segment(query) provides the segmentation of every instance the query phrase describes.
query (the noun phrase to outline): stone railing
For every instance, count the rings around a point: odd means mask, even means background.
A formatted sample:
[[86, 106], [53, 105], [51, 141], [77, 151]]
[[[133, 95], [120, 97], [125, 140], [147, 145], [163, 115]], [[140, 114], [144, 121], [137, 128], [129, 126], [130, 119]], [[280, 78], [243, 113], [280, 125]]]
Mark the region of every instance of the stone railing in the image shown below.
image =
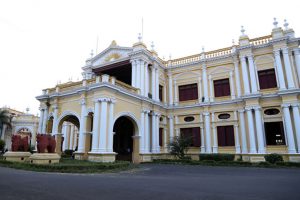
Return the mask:
[[214, 58], [222, 56], [229, 55], [232, 53], [232, 47], [226, 47], [228, 48], [224, 48], [211, 51], [207, 52], [205, 52], [205, 58], [207, 59]]
[[267, 35], [267, 36], [260, 37], [251, 39], [249, 41], [250, 44], [255, 46], [269, 43], [272, 39], [272, 36], [271, 35]]
[[139, 89], [131, 86], [132, 85], [129, 85], [121, 81], [117, 80], [115, 80], [115, 85], [125, 89], [131, 92], [139, 94], [137, 93], [139, 93]]

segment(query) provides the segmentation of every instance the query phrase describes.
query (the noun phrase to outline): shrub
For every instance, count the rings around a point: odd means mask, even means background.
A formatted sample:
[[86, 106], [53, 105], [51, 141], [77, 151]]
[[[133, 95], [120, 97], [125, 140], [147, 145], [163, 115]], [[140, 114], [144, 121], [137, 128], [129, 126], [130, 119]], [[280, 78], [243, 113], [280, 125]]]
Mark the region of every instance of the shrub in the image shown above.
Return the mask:
[[187, 156], [186, 155], [188, 150], [192, 143], [192, 138], [190, 137], [183, 137], [175, 136], [172, 141], [168, 144], [168, 147], [170, 154], [175, 156], [180, 159], [186, 159]]
[[281, 155], [277, 154], [267, 154], [269, 155], [265, 155], [264, 157], [267, 162], [274, 164], [277, 162], [281, 162], [283, 161], [283, 157]]
[[235, 156], [234, 154], [200, 154], [199, 156], [199, 160], [202, 161], [206, 160], [221, 161], [233, 161]]
[[0, 140], [0, 152], [4, 153], [2, 152], [4, 152], [5, 142], [4, 140]]

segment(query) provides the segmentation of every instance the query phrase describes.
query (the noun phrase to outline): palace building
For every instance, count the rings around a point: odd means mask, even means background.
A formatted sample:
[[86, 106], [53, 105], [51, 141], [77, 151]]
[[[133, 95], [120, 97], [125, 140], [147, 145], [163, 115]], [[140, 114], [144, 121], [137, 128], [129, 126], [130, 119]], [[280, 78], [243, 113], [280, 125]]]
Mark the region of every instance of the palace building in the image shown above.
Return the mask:
[[[153, 45], [148, 49], [139, 35], [139, 41], [131, 47], [121, 47], [114, 40], [109, 47], [97, 55], [93, 56], [87, 60], [82, 73], [83, 77], [82, 81], [59, 84], [54, 87], [43, 90], [43, 94], [37, 97], [40, 102], [40, 118], [38, 132], [55, 135], [57, 142], [57, 153], [70, 147], [76, 150], [75, 155], [76, 159], [87, 159], [93, 161], [111, 162], [117, 160], [131, 160], [135, 162], [150, 161], [155, 158], [169, 158], [167, 145], [174, 136], [184, 135], [193, 137], [192, 146], [188, 152], [194, 159], [201, 153], [228, 153], [235, 154], [245, 160], [253, 162], [262, 161], [265, 154], [274, 153], [282, 154], [285, 160], [300, 162], [300, 117], [299, 113], [300, 75], [300, 38], [295, 37], [294, 32], [285, 20], [284, 28], [278, 27], [278, 23], [275, 18], [271, 34], [257, 38], [249, 38], [242, 27], [241, 34], [238, 44], [233, 44], [229, 47], [207, 52], [202, 49], [202, 53], [176, 59], [164, 60], [158, 57]], [[72, 125], [74, 134], [70, 137]]]

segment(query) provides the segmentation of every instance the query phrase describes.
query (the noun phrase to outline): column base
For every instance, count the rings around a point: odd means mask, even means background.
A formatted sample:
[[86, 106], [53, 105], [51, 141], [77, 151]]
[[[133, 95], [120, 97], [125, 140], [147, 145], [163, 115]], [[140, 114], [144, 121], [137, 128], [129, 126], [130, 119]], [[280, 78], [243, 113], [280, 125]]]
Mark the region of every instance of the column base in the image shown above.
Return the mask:
[[213, 153], [218, 153], [218, 147], [213, 147]]
[[201, 146], [200, 151], [200, 153], [205, 153], [205, 147], [203, 146]]
[[88, 158], [88, 154], [83, 152], [74, 152], [75, 159], [78, 160], [87, 160]]
[[88, 152], [88, 159], [89, 161], [98, 162], [115, 162], [115, 158], [117, 153], [112, 152], [106, 153], [92, 152]]

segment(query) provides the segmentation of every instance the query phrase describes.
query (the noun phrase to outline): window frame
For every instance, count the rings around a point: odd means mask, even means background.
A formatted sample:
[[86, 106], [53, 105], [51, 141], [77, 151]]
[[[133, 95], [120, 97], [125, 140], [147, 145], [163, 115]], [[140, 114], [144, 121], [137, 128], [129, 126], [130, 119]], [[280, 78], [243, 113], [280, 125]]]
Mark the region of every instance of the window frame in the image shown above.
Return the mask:
[[230, 96], [231, 94], [230, 82], [229, 78], [223, 78], [225, 79], [221, 79], [213, 80], [214, 93], [214, 97], [223, 97]]
[[194, 100], [198, 100], [199, 96], [198, 91], [198, 83], [193, 83], [191, 84], [179, 85], [178, 88], [178, 96], [179, 102], [186, 101]]

